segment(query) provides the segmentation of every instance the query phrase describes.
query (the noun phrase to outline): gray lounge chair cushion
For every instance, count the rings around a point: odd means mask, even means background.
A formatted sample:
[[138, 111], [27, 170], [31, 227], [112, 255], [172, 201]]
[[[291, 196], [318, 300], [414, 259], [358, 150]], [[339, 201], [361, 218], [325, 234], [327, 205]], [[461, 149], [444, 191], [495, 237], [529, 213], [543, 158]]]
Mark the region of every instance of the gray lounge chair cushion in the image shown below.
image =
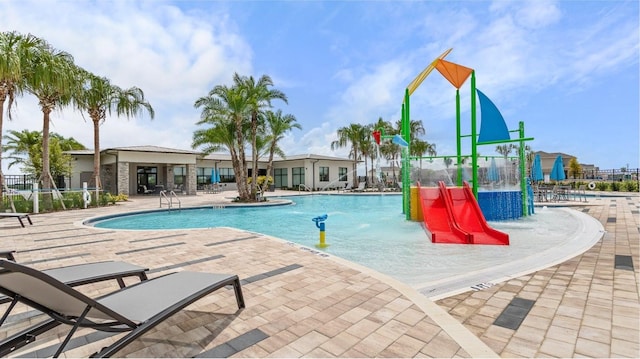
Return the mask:
[[137, 323], [144, 323], [155, 315], [164, 311], [172, 305], [188, 299], [192, 300], [196, 297], [201, 297], [211, 292], [210, 287], [216, 283], [226, 283], [234, 275], [211, 273], [189, 272], [179, 272], [144, 282], [144, 285], [133, 285], [97, 301], [106, 306], [130, 320]]
[[164, 312], [174, 305], [180, 308], [184, 306], [184, 301], [193, 301], [230, 282], [228, 281], [238, 276], [225, 274], [192, 272], [179, 272], [135, 284], [124, 289], [107, 295], [95, 301], [65, 285], [51, 280], [46, 281], [35, 276], [20, 272], [11, 272], [0, 275], [0, 286], [5, 288], [47, 308], [60, 315], [71, 318], [80, 316], [90, 303], [96, 304], [85, 317], [92, 320], [102, 320], [141, 324], [150, 319], [157, 314]]
[[99, 279], [101, 281], [111, 274], [112, 278], [124, 277], [132, 275], [137, 275], [142, 271], [148, 270], [148, 269], [122, 261], [108, 261], [104, 262], [100, 262], [76, 265], [64, 267], [45, 270], [43, 272], [60, 281], [70, 286], [81, 285], [76, 283], [92, 283]]

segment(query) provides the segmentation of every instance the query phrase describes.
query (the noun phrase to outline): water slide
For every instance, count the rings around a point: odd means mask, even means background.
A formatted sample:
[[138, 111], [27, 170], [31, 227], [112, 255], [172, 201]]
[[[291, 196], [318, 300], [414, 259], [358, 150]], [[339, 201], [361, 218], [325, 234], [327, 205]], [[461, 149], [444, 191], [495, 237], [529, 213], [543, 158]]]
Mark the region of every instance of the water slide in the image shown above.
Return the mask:
[[419, 188], [422, 209], [426, 230], [431, 233], [432, 243], [459, 243], [509, 245], [509, 235], [489, 227], [469, 186], [465, 181], [463, 188], [447, 188], [444, 182], [439, 182], [439, 188]]
[[432, 243], [454, 243], [465, 244], [470, 243], [470, 238], [469, 234], [463, 231], [456, 225], [451, 208], [447, 203], [447, 194], [446, 189], [429, 187], [421, 188], [418, 183], [421, 206], [426, 230], [430, 233]]

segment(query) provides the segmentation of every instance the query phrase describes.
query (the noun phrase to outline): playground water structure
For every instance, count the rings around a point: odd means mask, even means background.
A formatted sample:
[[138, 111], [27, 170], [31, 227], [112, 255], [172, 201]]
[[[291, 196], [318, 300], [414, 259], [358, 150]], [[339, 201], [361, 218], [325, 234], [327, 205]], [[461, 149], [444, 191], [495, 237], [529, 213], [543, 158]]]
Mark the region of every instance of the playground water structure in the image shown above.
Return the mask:
[[[492, 222], [491, 226], [510, 234], [510, 246], [473, 246], [431, 243], [425, 234], [422, 223], [405, 220], [400, 210], [401, 196], [388, 194], [383, 195], [311, 195], [288, 197], [295, 204], [258, 208], [254, 207], [198, 208], [169, 211], [165, 210], [133, 213], [116, 216], [89, 219], [83, 223], [97, 227], [115, 229], [168, 229], [231, 227], [264, 234], [297, 244], [321, 254], [334, 255], [392, 276], [431, 296], [474, 284], [465, 279], [470, 273], [482, 273], [481, 278], [469, 277], [476, 281], [486, 281], [512, 274], [506, 266], [519, 265], [517, 271], [527, 271], [522, 265], [528, 258], [546, 253], [544, 259], [531, 260], [531, 266], [539, 266], [552, 258], [575, 253], [572, 243], [582, 234], [585, 220], [582, 213], [564, 209], [543, 209], [535, 216], [525, 217], [516, 221]], [[318, 229], [311, 219], [327, 213], [326, 226], [326, 249], [315, 250], [318, 239]], [[590, 246], [595, 242], [588, 239], [581, 244]], [[454, 287], [447, 282], [455, 279]], [[502, 268], [498, 273], [491, 273], [497, 268]]]
[[[456, 187], [462, 187], [463, 181], [470, 182], [472, 197], [466, 196], [464, 207], [478, 208], [480, 180], [478, 147], [485, 145], [500, 145], [508, 143], [513, 147], [513, 143], [517, 143], [519, 166], [519, 177], [520, 193], [519, 211], [506, 214], [505, 218], [517, 218], [531, 214], [533, 210], [533, 204], [529, 197], [529, 190], [526, 185], [525, 158], [525, 142], [534, 139], [525, 137], [524, 122], [519, 122], [517, 130], [509, 130], [499, 110], [489, 98], [476, 87], [475, 69], [444, 60], [453, 49], [448, 49], [434, 60], [406, 87], [401, 108], [400, 134], [385, 135], [384, 129], [375, 129], [372, 135], [378, 145], [384, 140], [390, 140], [401, 147], [403, 212], [407, 220], [417, 220], [422, 216], [421, 209], [433, 205], [440, 206], [443, 202], [434, 198], [426, 199], [421, 196], [433, 196], [435, 192], [426, 190], [418, 192], [418, 197], [412, 194], [412, 183], [416, 182], [411, 177], [411, 160], [442, 158], [448, 161], [447, 166], [455, 159], [456, 173]], [[410, 156], [411, 136], [411, 116], [410, 97], [435, 68], [456, 90], [456, 155], [433, 157]], [[511, 199], [515, 194], [484, 196], [483, 206], [489, 209], [484, 215], [474, 216], [484, 222], [487, 215], [492, 215], [499, 210], [493, 207], [518, 208], [518, 203]], [[460, 89], [470, 76], [470, 95], [470, 134], [461, 134], [461, 120]], [[445, 224], [453, 230], [460, 225], [450, 213], [433, 222], [446, 221], [454, 221]], [[471, 155], [462, 155], [462, 137], [470, 139]], [[476, 99], [479, 100], [482, 118], [479, 131], [477, 131], [477, 122]], [[465, 159], [470, 159], [470, 179], [463, 178], [466, 171], [463, 167]], [[490, 180], [498, 182], [499, 174], [492, 168], [488, 174]], [[443, 193], [444, 202], [448, 213], [453, 209], [447, 204], [452, 199]], [[518, 132], [517, 138], [512, 139], [509, 132]], [[424, 220], [425, 226], [429, 226], [426, 214]], [[451, 189], [453, 194], [459, 191]]]
[[[481, 157], [478, 161], [478, 177], [479, 185], [477, 201], [487, 221], [493, 221], [517, 219], [522, 216], [522, 195], [518, 175], [516, 170], [519, 164], [518, 159], [490, 158]], [[438, 183], [442, 181], [449, 187], [456, 186], [457, 180], [457, 168], [447, 163], [446, 158], [439, 158], [434, 160], [411, 161], [411, 184], [419, 183], [423, 187], [438, 187]], [[469, 181], [471, 178], [469, 165], [461, 167], [461, 181]]]

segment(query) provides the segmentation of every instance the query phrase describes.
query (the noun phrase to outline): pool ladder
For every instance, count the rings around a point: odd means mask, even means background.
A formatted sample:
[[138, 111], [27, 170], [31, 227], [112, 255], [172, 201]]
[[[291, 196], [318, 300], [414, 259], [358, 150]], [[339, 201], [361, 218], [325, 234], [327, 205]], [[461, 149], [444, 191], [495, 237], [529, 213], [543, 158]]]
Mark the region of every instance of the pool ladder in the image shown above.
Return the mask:
[[[166, 200], [169, 210], [173, 209], [173, 205], [174, 205], [173, 201], [174, 197], [178, 205], [178, 209], [181, 209], [181, 201], [173, 190], [169, 191], [163, 190], [164, 191], [160, 191], [160, 208], [162, 208], [163, 203], [163, 199]], [[168, 191], [169, 195], [166, 195]]]

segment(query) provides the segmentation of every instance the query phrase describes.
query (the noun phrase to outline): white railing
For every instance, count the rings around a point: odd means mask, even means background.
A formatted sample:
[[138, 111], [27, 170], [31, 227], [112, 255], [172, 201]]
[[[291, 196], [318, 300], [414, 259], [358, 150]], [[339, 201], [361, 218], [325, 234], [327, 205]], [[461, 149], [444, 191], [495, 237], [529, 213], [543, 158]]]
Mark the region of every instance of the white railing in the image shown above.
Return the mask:
[[[160, 191], [160, 208], [162, 208], [163, 203], [163, 199], [166, 200], [169, 209], [170, 211], [173, 207], [173, 200], [175, 197], [175, 201], [176, 199], [178, 205], [178, 209], [181, 209], [181, 202], [179, 198], [173, 190], [169, 191], [163, 190], [164, 191]], [[168, 191], [169, 195], [166, 195]]]
[[313, 190], [304, 184], [299, 184], [299, 193], [304, 189], [305, 191], [312, 192], [312, 191]]

